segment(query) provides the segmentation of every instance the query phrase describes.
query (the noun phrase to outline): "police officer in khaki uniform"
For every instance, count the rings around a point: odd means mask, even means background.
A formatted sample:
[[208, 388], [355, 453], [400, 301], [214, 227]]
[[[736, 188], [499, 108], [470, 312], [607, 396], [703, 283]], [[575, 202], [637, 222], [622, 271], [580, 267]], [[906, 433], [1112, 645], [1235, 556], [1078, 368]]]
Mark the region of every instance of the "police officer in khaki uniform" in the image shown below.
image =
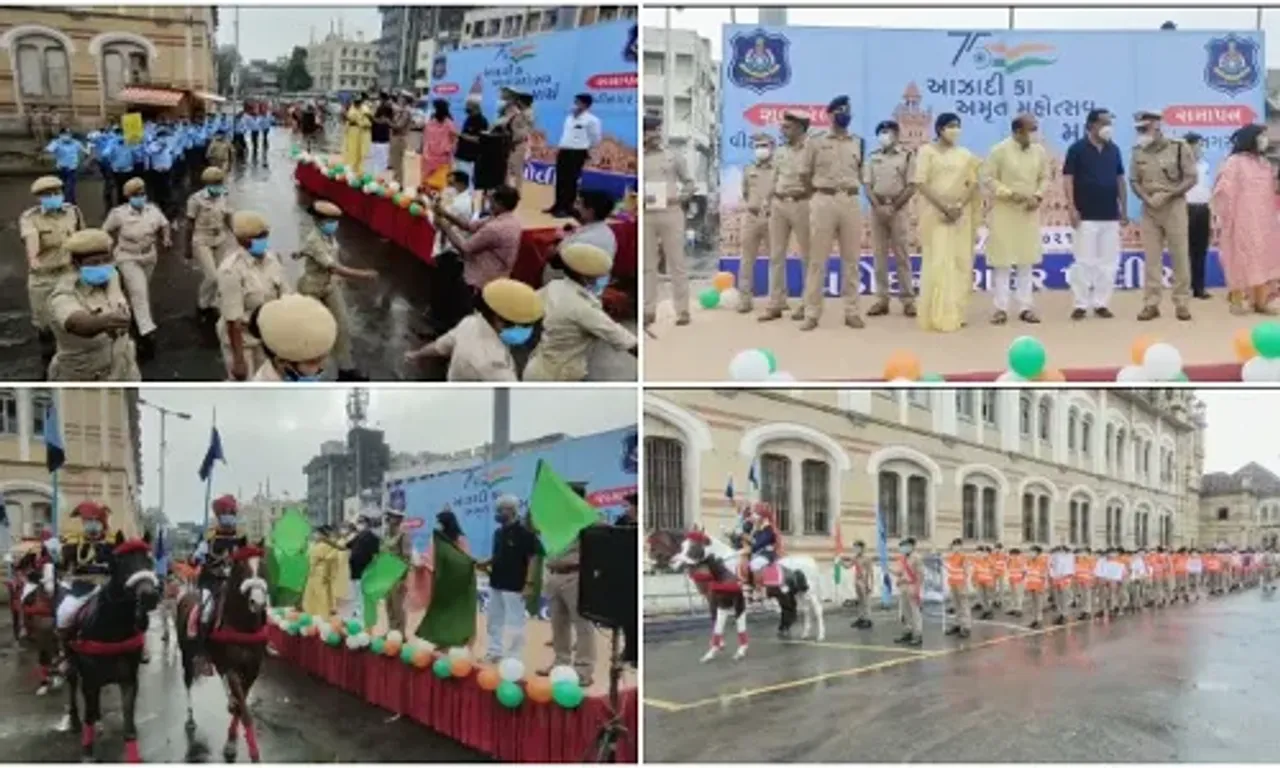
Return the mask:
[[324, 374], [325, 364], [334, 346], [338, 333], [337, 323], [329, 310], [314, 298], [297, 294], [286, 294], [280, 298], [266, 303], [249, 317], [249, 333], [260, 339], [267, 360], [254, 373], [252, 380], [262, 382], [318, 382]]
[[[754, 162], [744, 169], [741, 195], [744, 208], [740, 230], [741, 253], [737, 285], [740, 295], [738, 311], [747, 314], [753, 309], [755, 267], [761, 245], [769, 248], [769, 214], [776, 169], [774, 162], [775, 140], [771, 135], [760, 133], [752, 137]], [[785, 287], [785, 272], [782, 263], [776, 266], [771, 262], [767, 285]]]
[[49, 307], [58, 348], [48, 368], [50, 381], [78, 382], [99, 381], [134, 382], [141, 380], [134, 344], [129, 334], [132, 318], [119, 276], [112, 262], [112, 240], [105, 231], [87, 228], [72, 235], [64, 244], [74, 269], [61, 277], [49, 300]]
[[249, 320], [254, 311], [268, 302], [292, 292], [287, 283], [283, 267], [276, 254], [269, 250], [269, 227], [264, 217], [254, 211], [237, 211], [232, 218], [232, 232], [239, 246], [218, 268], [218, 285], [220, 313], [217, 330], [229, 379], [242, 382], [260, 368], [267, 358], [260, 341], [249, 329]]
[[863, 139], [848, 130], [852, 117], [848, 97], [843, 95], [832, 100], [826, 108], [832, 119], [832, 130], [809, 139], [810, 175], [814, 193], [810, 206], [810, 256], [806, 270], [803, 300], [806, 318], [800, 329], [806, 331], [816, 329], [822, 315], [828, 256], [834, 243], [839, 243], [842, 267], [841, 289], [845, 305], [845, 325], [861, 329], [865, 325], [858, 312], [860, 285], [859, 262], [861, 253], [862, 233], [859, 193], [865, 149]]
[[906, 625], [906, 631], [899, 638], [895, 639], [895, 643], [918, 647], [923, 644], [922, 594], [924, 573], [923, 568], [923, 560], [916, 550], [916, 542], [914, 538], [908, 538], [901, 541], [899, 546], [900, 552], [895, 569], [895, 590], [898, 596], [900, 611]]
[[171, 246], [169, 222], [158, 206], [149, 203], [145, 184], [141, 178], [131, 178], [122, 187], [128, 201], [110, 210], [102, 228], [115, 240], [115, 262], [137, 326], [139, 337], [138, 346], [141, 359], [150, 359], [154, 354], [154, 332], [157, 327], [152, 317], [149, 295], [149, 283], [158, 262], [157, 244], [168, 250]]
[[866, 550], [865, 543], [860, 540], [854, 542], [851, 557], [847, 558], [854, 571], [854, 579], [853, 583], [856, 603], [855, 610], [855, 619], [851, 626], [858, 629], [869, 629], [873, 627], [873, 623], [869, 615], [873, 583], [874, 563], [872, 558]]
[[572, 243], [561, 248], [551, 261], [552, 268], [563, 271], [564, 276], [549, 281], [538, 291], [544, 307], [542, 335], [525, 368], [523, 379], [527, 381], [584, 381], [588, 374], [588, 355], [592, 344], [598, 341], [633, 355], [638, 354], [638, 342], [635, 336], [609, 316], [604, 310], [599, 296], [607, 284], [612, 267], [612, 260], [608, 253], [599, 247], [585, 243]]
[[518, 381], [516, 366], [508, 348], [522, 346], [532, 337], [532, 325], [543, 317], [542, 301], [536, 291], [525, 283], [509, 278], [499, 278], [486, 284], [481, 291], [476, 311], [466, 317], [449, 332], [418, 350], [406, 353], [406, 362], [413, 363], [421, 358], [430, 356], [450, 358], [447, 381]]
[[1135, 128], [1138, 135], [1131, 162], [1131, 187], [1143, 203], [1141, 234], [1145, 253], [1144, 276], [1144, 306], [1138, 316], [1139, 321], [1147, 321], [1160, 317], [1159, 306], [1163, 293], [1163, 253], [1166, 247], [1171, 257], [1174, 275], [1172, 296], [1176, 317], [1184, 322], [1193, 319], [1189, 308], [1190, 290], [1189, 230], [1186, 194], [1196, 183], [1198, 175], [1195, 155], [1183, 140], [1165, 137], [1161, 129], [1161, 113], [1153, 111], [1135, 112]]
[[42, 364], [47, 366], [54, 353], [55, 341], [50, 326], [49, 297], [61, 277], [69, 271], [70, 261], [64, 245], [72, 234], [84, 228], [83, 214], [76, 205], [66, 203], [63, 196], [63, 182], [55, 176], [45, 176], [37, 179], [31, 186], [31, 192], [39, 199], [39, 204], [23, 212], [18, 219], [19, 232], [24, 244], [28, 267], [28, 294], [33, 324], [37, 330], [42, 353]]
[[[387, 528], [387, 532], [382, 542], [382, 551], [400, 558], [407, 565], [411, 566], [413, 561], [413, 551], [410, 536], [402, 527], [405, 516], [404, 510], [389, 508], [383, 513]], [[403, 578], [386, 594], [386, 611], [389, 630], [399, 631], [403, 634], [408, 634], [406, 604], [408, 587], [407, 578]]]
[[232, 144], [227, 140], [225, 130], [219, 130], [209, 145], [206, 151], [206, 159], [210, 167], [214, 167], [226, 173], [230, 172], [235, 154]]
[[864, 189], [870, 208], [876, 301], [867, 312], [868, 317], [887, 315], [890, 310], [889, 257], [893, 257], [898, 280], [897, 295], [903, 306], [903, 314], [909, 318], [917, 315], [914, 300], [915, 293], [909, 254], [911, 222], [907, 207], [915, 192], [914, 177], [914, 153], [899, 144], [900, 127], [896, 121], [888, 120], [877, 124], [876, 135], [879, 146], [868, 155], [863, 172]]
[[524, 168], [529, 152], [529, 141], [533, 128], [532, 98], [529, 94], [510, 88], [503, 88], [501, 92], [503, 103], [503, 109], [494, 126], [495, 130], [503, 131], [509, 136], [510, 144], [507, 161], [506, 183], [518, 191], [522, 189], [524, 178]]
[[[774, 183], [769, 210], [770, 283], [769, 288], [769, 303], [758, 321], [767, 322], [781, 318], [787, 308], [786, 263], [788, 251], [792, 237], [796, 240], [802, 263], [802, 280], [807, 279], [809, 256], [811, 251], [810, 230], [811, 167], [807, 142], [807, 132], [810, 123], [808, 117], [798, 112], [788, 112], [784, 114], [781, 130], [785, 141], [776, 154]], [[805, 320], [803, 299], [791, 315], [792, 320]]]
[[[563, 665], [574, 667], [584, 688], [592, 685], [596, 658], [596, 630], [591, 621], [582, 617], [578, 609], [578, 601], [580, 578], [580, 539], [576, 538], [562, 553], [544, 560], [547, 571], [543, 592], [548, 598], [554, 658], [553, 664], [537, 671], [539, 675], [548, 676], [554, 666]], [[586, 497], [586, 483], [570, 481], [569, 486], [581, 497]]]
[[642, 218], [644, 230], [644, 321], [646, 326], [653, 322], [657, 300], [659, 248], [664, 257], [672, 285], [673, 304], [677, 314], [676, 325], [686, 325], [690, 323], [688, 275], [685, 254], [685, 236], [683, 203], [692, 195], [694, 183], [681, 154], [664, 148], [661, 130], [663, 118], [647, 114], [644, 118], [644, 135], [643, 182], [645, 186], [645, 204]]
[[304, 260], [304, 273], [297, 286], [298, 292], [316, 299], [324, 304], [332, 314], [337, 324], [338, 334], [334, 352], [339, 381], [359, 381], [365, 378], [356, 370], [351, 351], [350, 322], [341, 288], [333, 278], [375, 279], [377, 271], [348, 268], [339, 261], [339, 246], [335, 236], [343, 213], [338, 206], [328, 201], [317, 201], [314, 206], [317, 227], [307, 236], [295, 258]]
[[198, 292], [198, 310], [205, 319], [211, 319], [218, 305], [217, 280], [217, 269], [233, 246], [230, 223], [231, 212], [223, 184], [225, 175], [220, 167], [208, 167], [202, 173], [200, 178], [205, 187], [189, 196], [186, 208], [186, 217], [189, 221], [190, 241], [189, 254], [197, 263], [203, 276]]

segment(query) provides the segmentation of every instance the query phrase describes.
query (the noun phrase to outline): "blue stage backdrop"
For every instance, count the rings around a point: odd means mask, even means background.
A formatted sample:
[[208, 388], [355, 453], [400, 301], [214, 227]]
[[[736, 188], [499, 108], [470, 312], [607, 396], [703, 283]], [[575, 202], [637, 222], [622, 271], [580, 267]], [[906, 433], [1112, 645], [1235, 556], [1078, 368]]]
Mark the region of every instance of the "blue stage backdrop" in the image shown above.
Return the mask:
[[593, 112], [601, 119], [604, 137], [601, 145], [592, 154], [581, 181], [584, 187], [605, 189], [619, 197], [635, 187], [637, 171], [637, 25], [629, 20], [541, 34], [502, 44], [463, 49], [443, 54], [434, 59], [431, 75], [431, 96], [448, 99], [455, 119], [460, 119], [466, 99], [473, 94], [481, 95], [485, 117], [495, 119], [500, 87], [514, 86], [534, 95], [535, 130], [524, 178], [542, 184], [555, 184], [555, 148], [575, 95], [584, 92], [593, 95]]
[[406, 525], [412, 528], [414, 549], [425, 551], [438, 513], [448, 504], [458, 518], [474, 555], [480, 559], [490, 557], [496, 524], [494, 503], [503, 494], [513, 494], [526, 506], [532, 491], [538, 460], [546, 460], [557, 473], [567, 481], [582, 481], [588, 483], [588, 500], [612, 520], [620, 514], [625, 496], [637, 490], [638, 433], [634, 426], [565, 440], [543, 448], [517, 453], [502, 461], [392, 485], [387, 489], [394, 506], [402, 504], [406, 514]]
[[[811, 133], [827, 129], [826, 105], [835, 95], [849, 95], [853, 112], [852, 130], [867, 140], [868, 153], [875, 145], [873, 130], [879, 121], [891, 118], [900, 124], [904, 143], [913, 150], [932, 139], [935, 116], [953, 111], [963, 118], [962, 144], [982, 157], [1009, 133], [1011, 119], [1022, 111], [1037, 115], [1055, 177], [1043, 210], [1043, 261], [1037, 272], [1039, 289], [1065, 289], [1073, 237], [1061, 182], [1062, 163], [1069, 145], [1084, 135], [1084, 120], [1090, 108], [1106, 108], [1116, 115], [1114, 139], [1124, 150], [1127, 173], [1134, 139], [1132, 114], [1140, 108], [1163, 113], [1166, 133], [1178, 137], [1192, 130], [1206, 137], [1206, 157], [1212, 173], [1230, 149], [1229, 136], [1242, 125], [1265, 122], [1265, 61], [1262, 32], [1154, 31], [963, 31], [777, 27], [724, 26], [721, 195], [723, 269], [736, 273], [739, 265], [742, 171], [752, 161], [750, 137], [758, 131], [777, 134], [783, 113], [794, 108], [812, 118]], [[1123, 254], [1116, 285], [1124, 290], [1141, 287], [1143, 257], [1136, 223], [1123, 231]], [[860, 274], [862, 293], [874, 291], [869, 231], [864, 232]], [[792, 244], [786, 271], [789, 294], [798, 295], [803, 271]], [[1207, 285], [1223, 286], [1215, 233], [1208, 260]], [[986, 291], [992, 285], [980, 242], [974, 277], [975, 288]], [[840, 289], [839, 258], [828, 258], [827, 293], [834, 296]], [[767, 259], [758, 258], [754, 274], [758, 294], [767, 293]], [[913, 271], [918, 281], [919, 245], [912, 228]], [[1131, 193], [1129, 216], [1136, 221], [1140, 211]], [[1172, 275], [1166, 254], [1166, 283]]]

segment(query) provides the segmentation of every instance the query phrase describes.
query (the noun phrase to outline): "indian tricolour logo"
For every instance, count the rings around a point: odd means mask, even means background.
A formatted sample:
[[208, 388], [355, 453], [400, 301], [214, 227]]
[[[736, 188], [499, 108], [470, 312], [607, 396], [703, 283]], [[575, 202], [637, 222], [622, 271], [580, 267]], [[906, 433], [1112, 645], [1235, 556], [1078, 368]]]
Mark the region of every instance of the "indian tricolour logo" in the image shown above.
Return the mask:
[[974, 62], [978, 69], [995, 69], [1007, 75], [1013, 75], [1027, 69], [1053, 65], [1057, 59], [1056, 47], [1050, 44], [1033, 42], [1009, 45], [999, 42], [987, 44], [974, 53]]

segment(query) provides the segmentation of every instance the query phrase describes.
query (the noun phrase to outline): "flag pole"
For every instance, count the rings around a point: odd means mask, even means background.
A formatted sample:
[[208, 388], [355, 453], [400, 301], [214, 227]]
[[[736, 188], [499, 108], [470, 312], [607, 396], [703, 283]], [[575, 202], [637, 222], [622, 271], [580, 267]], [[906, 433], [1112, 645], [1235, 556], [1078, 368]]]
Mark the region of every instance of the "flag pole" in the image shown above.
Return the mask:
[[55, 469], [51, 474], [51, 488], [52, 492], [51, 511], [51, 524], [54, 539], [58, 538], [59, 498], [59, 471]]
[[[213, 473], [215, 461], [210, 465], [209, 472], [205, 479], [204, 520], [202, 530], [207, 532], [209, 524], [209, 517], [211, 502], [211, 493]], [[212, 435], [216, 430], [216, 405], [213, 409], [211, 432]]]

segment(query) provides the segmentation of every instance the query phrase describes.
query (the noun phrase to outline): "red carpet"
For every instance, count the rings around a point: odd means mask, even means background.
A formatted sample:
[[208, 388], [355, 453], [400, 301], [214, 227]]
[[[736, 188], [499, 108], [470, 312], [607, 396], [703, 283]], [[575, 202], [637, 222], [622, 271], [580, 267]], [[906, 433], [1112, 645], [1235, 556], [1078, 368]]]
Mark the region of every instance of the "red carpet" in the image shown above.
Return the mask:
[[[572, 763], [591, 761], [596, 733], [609, 717], [607, 698], [588, 696], [577, 710], [567, 710], [553, 703], [539, 704], [526, 699], [518, 708], [508, 710], [500, 704], [493, 692], [482, 690], [473, 677], [439, 679], [428, 669], [419, 670], [400, 661], [366, 651], [328, 646], [314, 637], [290, 636], [273, 625], [269, 627], [272, 646], [279, 651], [278, 660], [296, 665], [304, 671], [372, 705], [417, 721], [422, 725], [503, 762]], [[627, 734], [618, 747], [618, 763], [637, 762], [637, 697], [635, 688], [623, 690], [623, 719]]]
[[[1223, 363], [1185, 366], [1184, 371], [1191, 382], [1241, 382], [1241, 365], [1237, 363]], [[1107, 367], [1105, 368], [1088, 368], [1068, 369], [1061, 371], [1068, 383], [1114, 383], [1120, 367]], [[1002, 372], [983, 371], [960, 374], [952, 374], [945, 376], [948, 382], [994, 382]]]

